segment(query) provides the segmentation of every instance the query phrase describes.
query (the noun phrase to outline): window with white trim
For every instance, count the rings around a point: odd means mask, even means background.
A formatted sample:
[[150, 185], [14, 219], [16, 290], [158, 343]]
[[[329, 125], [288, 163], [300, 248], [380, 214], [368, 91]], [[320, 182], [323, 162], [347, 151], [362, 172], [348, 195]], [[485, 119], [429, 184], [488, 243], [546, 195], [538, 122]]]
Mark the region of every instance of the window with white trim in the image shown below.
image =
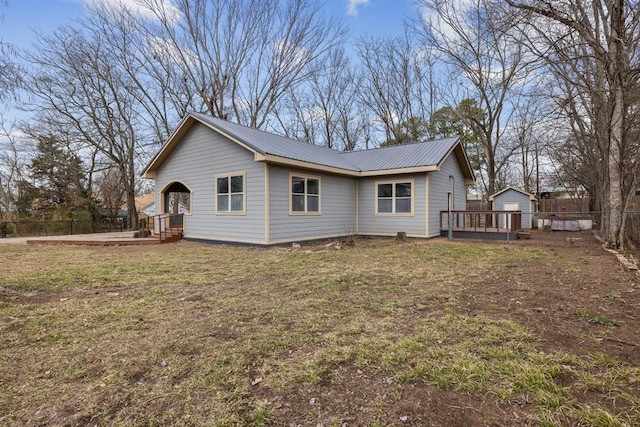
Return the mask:
[[290, 212], [293, 214], [302, 214], [306, 213], [313, 214], [319, 214], [320, 210], [320, 179], [317, 177], [304, 176], [298, 175], [290, 175], [290, 180], [291, 184], [290, 191]]
[[245, 207], [246, 183], [246, 173], [232, 173], [230, 174], [220, 174], [215, 176], [216, 184], [216, 213], [221, 214], [243, 214], [246, 212]]
[[376, 214], [412, 214], [413, 200], [413, 181], [399, 181], [397, 182], [381, 182], [376, 184], [377, 189], [376, 206]]

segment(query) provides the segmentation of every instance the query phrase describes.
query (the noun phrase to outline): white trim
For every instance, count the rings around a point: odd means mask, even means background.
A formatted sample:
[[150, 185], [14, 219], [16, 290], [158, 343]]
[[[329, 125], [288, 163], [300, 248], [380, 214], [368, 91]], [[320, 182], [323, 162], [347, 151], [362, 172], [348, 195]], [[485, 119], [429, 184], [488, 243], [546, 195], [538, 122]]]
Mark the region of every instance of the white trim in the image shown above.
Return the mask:
[[165, 205], [164, 207], [165, 201], [164, 193], [167, 188], [175, 183], [179, 183], [189, 190], [189, 208], [188, 212], [184, 212], [183, 215], [190, 216], [192, 215], [193, 207], [193, 199], [194, 191], [182, 181], [178, 179], [168, 180], [164, 187], [159, 191], [158, 195], [160, 199], [160, 204], [159, 202], [160, 210], [156, 213], [161, 215], [168, 214], [172, 214], [169, 212], [165, 212]]
[[264, 203], [264, 219], [265, 223], [264, 236], [264, 240], [265, 244], [269, 244], [270, 240], [270, 181], [270, 165], [264, 162], [264, 186], [265, 184], [264, 192], [264, 196], [265, 200]]
[[528, 197], [530, 201], [537, 201], [537, 197], [536, 196], [532, 194], [511, 186], [507, 186], [506, 188], [489, 196], [488, 200], [493, 202], [495, 198], [510, 190], [512, 190]]
[[[521, 210], [520, 205], [521, 207], [521, 203], [520, 202], [512, 201], [503, 201], [502, 204], [502, 210], [506, 210], [510, 211], [517, 210]], [[518, 207], [515, 209], [507, 209], [503, 206], [506, 204], [514, 204]]]
[[430, 176], [429, 172], [425, 173], [425, 235], [429, 234], [430, 217], [429, 206], [429, 186]]
[[[374, 216], [385, 217], [415, 217], [415, 193], [416, 187], [414, 178], [406, 178], [408, 179], [384, 180], [374, 180]], [[395, 185], [402, 183], [411, 183], [411, 194], [410, 198], [411, 204], [411, 212], [407, 212], [395, 213], [395, 203], [396, 199], [395, 192]], [[378, 210], [378, 185], [392, 184], [392, 212], [386, 212], [380, 213]]]
[[441, 170], [439, 165], [430, 165], [428, 166], [422, 166], [403, 168], [388, 169], [371, 171], [364, 171], [360, 172], [359, 176], [363, 177], [376, 176], [395, 175], [404, 174], [411, 174], [423, 172], [433, 172]]
[[[219, 173], [214, 175], [214, 215], [219, 216], [245, 216], [247, 213], [247, 176], [246, 171], [237, 171], [225, 173]], [[238, 193], [231, 193], [231, 177], [241, 176], [243, 180], [243, 189], [242, 193], [243, 199], [243, 207], [242, 211], [231, 211], [231, 197], [233, 194], [237, 195]], [[229, 211], [220, 211], [218, 204], [218, 187], [217, 180], [221, 178], [228, 178], [228, 193], [222, 193], [229, 195]]]
[[359, 186], [360, 180], [356, 178], [355, 183], [355, 230], [356, 236], [359, 232]]
[[[321, 177], [304, 173], [289, 172], [287, 184], [288, 197], [289, 199], [288, 204], [289, 216], [320, 216], [321, 214], [322, 190]], [[293, 211], [292, 206], [293, 201], [292, 182], [293, 177], [305, 179], [305, 211]], [[307, 200], [308, 194], [306, 191], [306, 184], [308, 179], [317, 180], [318, 182], [318, 211], [308, 211], [308, 204]]]
[[263, 154], [253, 156], [256, 161], [262, 161], [283, 166], [293, 167], [320, 172], [325, 172], [342, 175], [353, 176], [362, 176], [359, 171], [350, 170], [337, 167], [312, 163], [304, 161], [291, 159], [284, 157], [271, 154]]

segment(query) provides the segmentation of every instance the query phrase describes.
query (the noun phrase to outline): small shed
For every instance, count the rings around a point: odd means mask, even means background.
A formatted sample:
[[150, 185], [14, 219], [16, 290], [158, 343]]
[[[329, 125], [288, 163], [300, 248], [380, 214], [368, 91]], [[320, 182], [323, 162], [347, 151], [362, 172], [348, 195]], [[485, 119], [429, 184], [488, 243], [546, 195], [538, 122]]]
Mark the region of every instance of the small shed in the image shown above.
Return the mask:
[[531, 229], [533, 225], [534, 216], [536, 212], [536, 204], [537, 200], [536, 196], [522, 190], [511, 187], [508, 187], [490, 196], [489, 199], [493, 206], [493, 210], [498, 210], [511, 211], [518, 210], [522, 212], [521, 225], [521, 229]]

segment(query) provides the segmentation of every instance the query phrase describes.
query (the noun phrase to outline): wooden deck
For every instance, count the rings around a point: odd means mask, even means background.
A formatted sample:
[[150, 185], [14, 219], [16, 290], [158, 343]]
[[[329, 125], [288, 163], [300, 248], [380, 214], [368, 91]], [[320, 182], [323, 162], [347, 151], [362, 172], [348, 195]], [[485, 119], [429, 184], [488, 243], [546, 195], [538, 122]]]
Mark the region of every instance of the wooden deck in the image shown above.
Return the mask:
[[176, 242], [182, 239], [183, 231], [183, 214], [163, 214], [148, 218], [141, 221], [139, 232], [144, 232], [151, 237], [134, 238], [135, 231], [131, 231], [114, 233], [104, 233], [35, 237], [26, 239], [26, 244], [55, 245], [82, 245], [105, 246], [147, 245]]
[[75, 235], [53, 236], [33, 237], [25, 239], [27, 244], [50, 245], [82, 245], [105, 246], [138, 245], [161, 244], [159, 237], [139, 238], [133, 238], [134, 232], [129, 230], [129, 232], [107, 233], [81, 234]]
[[480, 211], [440, 211], [440, 234], [442, 237], [463, 238], [498, 240], [515, 240], [524, 235], [521, 231], [521, 211], [490, 211], [482, 210]]

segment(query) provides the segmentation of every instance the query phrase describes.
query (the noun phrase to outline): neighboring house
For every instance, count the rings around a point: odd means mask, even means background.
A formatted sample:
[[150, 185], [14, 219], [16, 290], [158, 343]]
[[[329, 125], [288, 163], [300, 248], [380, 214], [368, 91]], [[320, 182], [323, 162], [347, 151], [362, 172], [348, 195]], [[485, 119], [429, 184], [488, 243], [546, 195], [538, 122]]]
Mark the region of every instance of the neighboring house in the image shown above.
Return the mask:
[[137, 196], [135, 199], [135, 204], [139, 219], [143, 219], [153, 215], [154, 211], [155, 193], [148, 193], [141, 196]]
[[[512, 187], [508, 187], [490, 196], [489, 200], [493, 205], [493, 210], [511, 211], [518, 210], [522, 212], [521, 223], [521, 229], [532, 229], [534, 217], [536, 210], [536, 205], [537, 199], [535, 195], [526, 192]], [[499, 226], [504, 227], [505, 225], [502, 221], [508, 222], [508, 219], [500, 219], [501, 225]]]
[[[155, 193], [150, 193], [142, 196], [136, 197], [135, 202], [138, 213], [139, 219], [144, 219], [155, 215]], [[189, 213], [190, 207], [190, 202], [187, 200], [179, 200], [178, 205], [178, 213]], [[173, 212], [175, 200], [170, 200], [168, 205], [169, 207], [169, 211]]]
[[475, 182], [464, 148], [456, 137], [429, 142], [352, 152], [341, 152], [253, 129], [192, 112], [185, 118], [143, 172], [144, 177], [155, 179], [155, 214], [169, 213], [167, 206], [171, 193], [186, 194], [190, 206], [184, 217], [184, 239], [266, 245], [353, 235], [395, 236], [400, 231], [411, 237], [433, 237], [439, 235], [440, 213], [450, 203], [458, 209], [465, 208], [466, 186]]
[[577, 187], [559, 186], [545, 186], [541, 187], [540, 191], [540, 195], [541, 199], [579, 199], [587, 197], [587, 192], [584, 186], [578, 185]]

